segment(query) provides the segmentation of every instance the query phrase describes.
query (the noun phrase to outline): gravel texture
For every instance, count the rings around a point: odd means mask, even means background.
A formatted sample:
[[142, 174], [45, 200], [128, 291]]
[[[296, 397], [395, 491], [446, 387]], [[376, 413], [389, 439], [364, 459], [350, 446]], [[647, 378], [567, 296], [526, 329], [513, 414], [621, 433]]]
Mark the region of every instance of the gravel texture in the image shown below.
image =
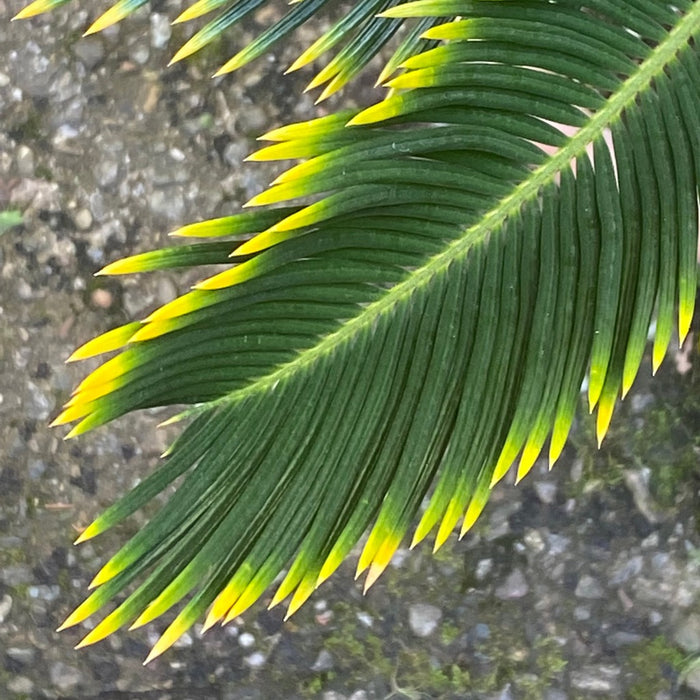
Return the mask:
[[[115, 636], [97, 646], [74, 652], [81, 631], [53, 632], [81, 599], [89, 580], [109, 551], [143, 520], [138, 515], [118, 533], [74, 549], [70, 543], [79, 529], [152, 467], [174, 433], [154, 429], [163, 412], [145, 412], [68, 443], [47, 424], [85, 369], [62, 363], [77, 343], [169, 300], [193, 281], [192, 274], [110, 280], [91, 276], [105, 262], [164, 243], [166, 232], [179, 224], [231, 212], [271, 180], [270, 168], [240, 164], [262, 130], [312, 114], [310, 97], [297, 98], [308, 75], [281, 77], [281, 70], [308, 40], [310, 30], [234, 77], [211, 81], [207, 76], [251, 33], [246, 27], [188, 63], [165, 70], [167, 60], [190, 27], [168, 23], [181, 9], [179, 0], [161, 2], [103, 34], [79, 40], [94, 10], [74, 4], [31, 22], [6, 23], [21, 6], [16, 0], [0, 2], [0, 211], [20, 211], [23, 223], [0, 234], [0, 698], [317, 698], [363, 700], [386, 697], [563, 700], [618, 697], [659, 700], [700, 696], [700, 538], [698, 534], [700, 359], [687, 349], [668, 359], [656, 382], [649, 382], [647, 363], [633, 395], [626, 401], [601, 452], [594, 450], [590, 421], [582, 419], [560, 465], [550, 474], [541, 463], [520, 487], [500, 486], [473, 534], [432, 556], [428, 546], [398, 553], [388, 572], [364, 598], [348, 564], [286, 624], [281, 610], [266, 611], [262, 605], [224, 629], [200, 637], [196, 628], [149, 668], [140, 665], [162, 624]], [[371, 100], [368, 81], [350, 96], [359, 101]]]

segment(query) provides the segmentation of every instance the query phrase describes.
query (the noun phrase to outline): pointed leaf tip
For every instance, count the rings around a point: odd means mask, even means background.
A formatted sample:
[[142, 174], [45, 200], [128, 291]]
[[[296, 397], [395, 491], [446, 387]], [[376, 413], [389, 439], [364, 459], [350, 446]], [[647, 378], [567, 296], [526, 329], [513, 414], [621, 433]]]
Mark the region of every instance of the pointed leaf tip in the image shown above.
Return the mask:
[[96, 526], [96, 522], [93, 522], [86, 528], [80, 533], [73, 543], [74, 545], [78, 545], [82, 543], [91, 539], [99, 534], [99, 530]]
[[373, 585], [374, 585], [386, 568], [387, 564], [374, 562], [370, 566], [363, 588], [363, 594], [366, 594]]

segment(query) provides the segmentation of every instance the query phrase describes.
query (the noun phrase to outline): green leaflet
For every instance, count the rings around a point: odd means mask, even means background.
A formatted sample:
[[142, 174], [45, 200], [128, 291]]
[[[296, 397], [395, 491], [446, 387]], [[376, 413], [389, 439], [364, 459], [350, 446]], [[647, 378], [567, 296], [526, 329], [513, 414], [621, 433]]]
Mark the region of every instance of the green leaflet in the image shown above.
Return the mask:
[[[180, 476], [185, 480], [170, 500], [96, 575], [97, 591], [65, 623], [76, 624], [134, 582], [141, 584], [82, 641], [91, 644], [126, 623], [144, 624], [191, 596], [148, 657], [159, 655], [208, 610], [206, 627], [235, 617], [257, 600], [283, 569], [287, 572], [271, 604], [290, 596], [289, 615], [336, 569], [365, 531], [370, 532], [358, 565], [372, 585], [410, 529], [427, 494], [433, 493], [413, 535], [414, 544], [436, 530], [436, 549], [462, 520], [461, 534], [474, 524], [495, 482], [519, 459], [518, 480], [527, 473], [550, 437], [549, 460], [553, 465], [565, 445], [585, 375], [602, 440], [618, 397], [628, 391], [642, 360], [648, 329], [655, 322], [654, 371], [667, 351], [675, 326], [684, 338], [693, 317], [697, 275], [698, 187], [700, 180], [700, 4], [645, 0], [424, 0], [394, 6], [383, 14], [396, 23], [407, 17], [426, 18], [426, 33], [408, 43], [426, 52], [407, 58], [388, 98], [371, 107], [277, 129], [253, 159], [306, 158], [278, 178], [252, 205], [289, 204], [182, 229], [180, 234], [217, 240], [136, 256], [104, 273], [230, 261], [230, 267], [142, 321], [117, 329], [77, 351], [76, 358], [124, 347], [81, 383], [59, 418], [81, 432], [137, 408], [175, 403], [190, 405], [181, 417], [191, 419], [160, 468], [94, 522], [80, 539], [98, 534], [126, 517]], [[360, 39], [351, 55], [329, 79], [355, 67], [365, 44]], [[364, 10], [361, 4], [341, 28], [357, 30]], [[321, 48], [340, 41], [333, 29]]]

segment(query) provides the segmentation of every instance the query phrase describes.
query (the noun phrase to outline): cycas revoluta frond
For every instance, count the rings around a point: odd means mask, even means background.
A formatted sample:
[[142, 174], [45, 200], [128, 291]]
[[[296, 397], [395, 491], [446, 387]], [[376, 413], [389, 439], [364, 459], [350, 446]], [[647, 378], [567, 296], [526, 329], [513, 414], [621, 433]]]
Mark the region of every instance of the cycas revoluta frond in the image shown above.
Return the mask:
[[[185, 480], [166, 505], [96, 574], [93, 593], [64, 624], [77, 624], [137, 580], [139, 586], [81, 642], [89, 645], [128, 623], [139, 627], [193, 594], [151, 652], [157, 656], [209, 609], [205, 627], [238, 616], [286, 569], [272, 604], [291, 596], [290, 615], [335, 569], [370, 527], [358, 568], [370, 586], [387, 565], [432, 487], [432, 495], [413, 535], [413, 545], [434, 531], [437, 549], [462, 519], [461, 534], [473, 526], [493, 486], [518, 458], [517, 479], [526, 476], [550, 435], [549, 460], [553, 465], [565, 444], [586, 373], [590, 408], [596, 410], [599, 441], [606, 432], [617, 398], [628, 391], [640, 367], [650, 323], [655, 322], [654, 371], [668, 350], [676, 320], [681, 340], [690, 328], [695, 297], [700, 165], [700, 4], [684, 0], [521, 0], [423, 0], [386, 9], [384, 18], [424, 18], [434, 25], [421, 36], [440, 45], [406, 59], [387, 99], [361, 112], [345, 112], [272, 131], [254, 160], [304, 158], [249, 204], [265, 208], [180, 229], [179, 235], [216, 240], [128, 258], [103, 270], [112, 274], [231, 261], [231, 267], [146, 318], [108, 333], [77, 350], [74, 359], [124, 348], [83, 381], [56, 422], [78, 421], [74, 435], [140, 407], [190, 403], [189, 423], [161, 466], [89, 526], [80, 539], [93, 537], [126, 517], [183, 474]], [[355, 6], [366, 22], [379, 5], [368, 1]], [[296, 199], [312, 197], [313, 203], [293, 206]]]
[[[371, 61], [392, 38], [403, 23], [403, 18], [379, 15], [398, 4], [401, 0], [365, 0], [358, 2], [295, 60], [287, 72], [297, 70], [311, 63], [338, 45], [343, 45], [310, 83], [308, 89], [325, 85], [319, 100], [326, 98], [344, 86]], [[216, 10], [220, 13], [193, 35], [173, 56], [171, 64], [190, 56], [205, 47], [225, 31], [266, 6], [275, 6], [272, 0], [197, 0], [175, 19], [174, 23], [190, 21]], [[225, 63], [217, 72], [217, 76], [234, 71], [267, 52], [272, 46], [298, 28], [329, 4], [331, 0], [293, 0], [286, 15], [267, 29]], [[379, 79], [389, 76], [407, 56], [434, 45], [435, 41], [423, 38], [421, 34], [436, 23], [436, 17], [431, 13], [410, 29], [395, 49]], [[98, 32], [120, 21], [145, 4], [147, 0], [119, 0], [93, 22], [84, 34], [88, 35]], [[13, 18], [18, 19], [29, 18], [64, 4], [69, 0], [34, 0]]]

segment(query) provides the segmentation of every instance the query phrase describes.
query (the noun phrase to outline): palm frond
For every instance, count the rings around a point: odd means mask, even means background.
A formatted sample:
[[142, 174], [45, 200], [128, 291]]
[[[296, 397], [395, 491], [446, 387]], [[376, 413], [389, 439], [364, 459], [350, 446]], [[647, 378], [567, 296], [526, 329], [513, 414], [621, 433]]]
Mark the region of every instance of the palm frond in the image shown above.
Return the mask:
[[[287, 72], [297, 70], [315, 61], [339, 44], [345, 45], [318, 73], [311, 82], [308, 89], [326, 84], [319, 101], [331, 95], [348, 83], [385, 47], [405, 22], [405, 18], [382, 16], [382, 12], [400, 4], [401, 0], [366, 0], [357, 3], [294, 61]], [[272, 0], [197, 0], [174, 20], [174, 24], [193, 20], [217, 10], [219, 14], [209, 21], [179, 48], [171, 60], [171, 64], [186, 58], [199, 51], [227, 31], [264, 7], [274, 9]], [[269, 51], [273, 46], [326, 8], [330, 0], [299, 0], [290, 3], [290, 9], [232, 57], [217, 71], [216, 76], [234, 71]], [[423, 31], [435, 23], [436, 17], [430, 16], [413, 25], [390, 56], [380, 78], [386, 78], [410, 55], [436, 42], [420, 37]], [[147, 0], [119, 0], [97, 18], [86, 31], [85, 36], [99, 32], [119, 22], [145, 4]], [[34, 0], [12, 19], [26, 19], [48, 11], [64, 4], [69, 0]]]
[[563, 449], [587, 374], [589, 407], [596, 411], [599, 441], [606, 433], [616, 401], [629, 390], [641, 364], [649, 328], [654, 323], [653, 370], [663, 361], [676, 326], [682, 340], [693, 318], [697, 278], [698, 188], [700, 181], [700, 3], [651, 0], [422, 0], [385, 9], [388, 19], [425, 18], [431, 23], [421, 40], [440, 43], [406, 59], [387, 99], [362, 111], [346, 112], [272, 131], [254, 160], [302, 159], [249, 204], [263, 208], [179, 230], [183, 236], [212, 240], [127, 259], [103, 271], [119, 273], [231, 260], [231, 266], [141, 321], [113, 330], [76, 351], [75, 359], [122, 347], [122, 351], [82, 381], [56, 423], [77, 422], [73, 436], [140, 407], [191, 404], [180, 417], [190, 421], [160, 467], [91, 524], [79, 539], [86, 540], [113, 526], [183, 475], [184, 481], [164, 507], [108, 561], [92, 582], [96, 589], [63, 625], [76, 625], [128, 588], [128, 596], [84, 638], [82, 644], [94, 643], [126, 624], [145, 625], [189, 595], [189, 599], [150, 653], [156, 657], [207, 612], [205, 627], [234, 618], [255, 602], [283, 571], [272, 605], [288, 598], [291, 615], [339, 565], [369, 528], [358, 566], [370, 586], [382, 572], [433, 489], [411, 544], [434, 532], [437, 549], [461, 521], [461, 535], [473, 525], [495, 484], [517, 459], [517, 479], [525, 477], [550, 437], [549, 462], [553, 465]]

